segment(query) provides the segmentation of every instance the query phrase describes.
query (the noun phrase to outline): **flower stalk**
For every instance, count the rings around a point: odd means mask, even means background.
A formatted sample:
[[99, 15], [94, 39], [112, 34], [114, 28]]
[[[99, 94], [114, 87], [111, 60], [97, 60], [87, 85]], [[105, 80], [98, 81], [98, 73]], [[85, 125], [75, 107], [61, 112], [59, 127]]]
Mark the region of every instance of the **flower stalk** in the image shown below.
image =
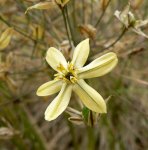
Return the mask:
[[68, 27], [67, 22], [65, 11], [65, 7], [60, 7], [62, 14], [63, 18], [66, 31], [69, 42], [70, 47], [72, 48], [72, 44], [70, 35]]

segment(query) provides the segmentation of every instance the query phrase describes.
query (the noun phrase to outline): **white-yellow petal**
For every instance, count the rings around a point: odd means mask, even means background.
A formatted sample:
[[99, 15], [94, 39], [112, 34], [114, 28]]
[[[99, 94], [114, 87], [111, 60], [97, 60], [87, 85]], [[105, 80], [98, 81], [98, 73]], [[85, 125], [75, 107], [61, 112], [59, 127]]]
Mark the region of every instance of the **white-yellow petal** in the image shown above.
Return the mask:
[[59, 92], [62, 86], [62, 81], [58, 80], [53, 80], [51, 81], [50, 81], [46, 83], [45, 83], [39, 87], [36, 94], [39, 96], [48, 96], [58, 92], [58, 90]]
[[90, 48], [89, 45], [89, 39], [85, 39], [87, 40], [84, 40], [77, 45], [74, 51], [73, 58], [72, 59], [72, 63], [76, 68], [80, 68], [81, 67], [86, 63], [89, 53]]
[[147, 36], [140, 28], [132, 28], [134, 27], [130, 28], [136, 33], [146, 38], [148, 38], [148, 34]]
[[101, 113], [105, 113], [107, 112], [106, 108], [106, 104], [104, 100], [100, 94], [86, 83], [84, 80], [79, 80], [77, 83], [73, 88], [73, 89], [80, 98], [86, 107], [87, 107], [91, 110], [95, 112]]
[[53, 47], [52, 47], [48, 49], [46, 57], [46, 60], [51, 67], [55, 70], [59, 72], [58, 67], [60, 67], [60, 65], [61, 65], [66, 68], [67, 68], [67, 62], [65, 58], [61, 52], [60, 51]]
[[112, 70], [116, 65], [118, 61], [117, 56], [115, 53], [111, 52], [109, 53], [108, 53], [96, 59], [86, 66], [77, 70], [78, 77], [81, 79], [92, 78], [101, 76], [106, 74]]
[[144, 20], [136, 20], [134, 24], [134, 27], [137, 29], [147, 25], [148, 23], [148, 19]]
[[135, 18], [133, 13], [131, 12], [130, 11], [130, 4], [129, 4], [121, 11], [116, 10], [114, 14], [117, 18], [117, 20], [118, 18], [120, 22], [125, 25], [126, 28], [130, 27], [128, 26], [132, 24], [131, 23], [135, 21]]
[[69, 103], [71, 95], [72, 89], [72, 85], [63, 84], [62, 88], [60, 92], [57, 97], [53, 100], [47, 108], [45, 112], [45, 120], [50, 121], [56, 119], [67, 107]]

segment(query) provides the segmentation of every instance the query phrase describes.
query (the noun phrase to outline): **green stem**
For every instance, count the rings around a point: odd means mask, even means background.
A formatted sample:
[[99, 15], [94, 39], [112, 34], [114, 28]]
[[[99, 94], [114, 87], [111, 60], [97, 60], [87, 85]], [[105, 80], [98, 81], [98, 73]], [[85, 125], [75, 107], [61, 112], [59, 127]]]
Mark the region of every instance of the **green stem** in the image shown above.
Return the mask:
[[33, 39], [32, 37], [23, 32], [21, 28], [17, 27], [14, 25], [10, 23], [6, 20], [0, 15], [0, 21], [1, 21], [7, 25], [7, 26], [12, 27], [13, 27], [14, 30], [25, 37], [31, 40], [32, 40], [32, 41], [37, 43], [37, 42], [41, 44], [45, 44], [44, 45], [46, 44], [44, 41], [38, 40]]
[[36, 51], [37, 45], [38, 44], [35, 40], [34, 44], [31, 56], [31, 59], [33, 59], [35, 51]]
[[[121, 39], [128, 29], [124, 27], [124, 28], [121, 33], [114, 42], [113, 42], [108, 46], [100, 50], [102, 53], [102, 51], [106, 51], [108, 49], [112, 47]], [[99, 54], [96, 54], [96, 55], [90, 58], [90, 60], [92, 60], [98, 57]]]
[[72, 28], [69, 17], [68, 13], [68, 9], [66, 5], [65, 10], [65, 12], [68, 25], [71, 36], [73, 42], [76, 47], [76, 44], [73, 32]]
[[19, 33], [25, 37], [32, 40], [32, 41], [36, 41], [35, 40], [23, 32], [22, 33], [21, 29], [17, 29], [19, 28], [17, 27], [12, 24], [11, 24], [1, 16], [0, 17], [0, 21], [4, 22], [7, 26], [12, 27], [13, 27], [15, 31]]
[[90, 127], [87, 127], [88, 139], [88, 150], [95, 150], [95, 139], [94, 132], [94, 128]]
[[66, 22], [66, 17], [65, 13], [64, 8], [61, 8], [60, 6], [60, 8], [62, 12], [64, 23], [67, 35], [69, 42], [70, 46], [72, 47], [70, 35], [68, 29], [67, 20]]
[[72, 2], [72, 6], [73, 10], [72, 13], [73, 19], [74, 27], [75, 29], [77, 25], [76, 16], [76, 7], [75, 0], [73, 0]]
[[123, 31], [121, 33], [115, 41], [108, 46], [100, 50], [100, 51], [104, 51], [104, 50], [108, 49], [116, 44], [123, 36], [126, 32], [127, 30], [128, 29], [124, 27]]

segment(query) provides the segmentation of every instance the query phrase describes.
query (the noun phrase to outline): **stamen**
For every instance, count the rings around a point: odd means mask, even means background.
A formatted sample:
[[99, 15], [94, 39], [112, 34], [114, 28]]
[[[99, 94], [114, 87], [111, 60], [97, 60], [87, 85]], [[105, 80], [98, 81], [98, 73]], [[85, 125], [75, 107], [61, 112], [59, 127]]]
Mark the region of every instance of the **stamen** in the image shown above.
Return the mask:
[[77, 81], [77, 76], [75, 72], [75, 70], [73, 64], [72, 64], [68, 62], [68, 66], [67, 69], [61, 64], [59, 65], [57, 69], [62, 73], [58, 73], [54, 75], [55, 77], [55, 78], [63, 80], [68, 83], [76, 83]]
[[57, 71], [58, 69], [59, 71], [64, 73], [66, 71], [65, 67], [61, 64], [57, 67]]

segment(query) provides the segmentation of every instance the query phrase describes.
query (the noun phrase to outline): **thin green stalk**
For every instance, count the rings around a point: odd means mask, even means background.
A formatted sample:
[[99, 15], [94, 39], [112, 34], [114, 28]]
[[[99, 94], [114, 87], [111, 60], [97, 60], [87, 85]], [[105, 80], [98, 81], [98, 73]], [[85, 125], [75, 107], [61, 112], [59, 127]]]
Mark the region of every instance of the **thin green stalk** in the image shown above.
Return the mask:
[[74, 36], [72, 27], [70, 21], [68, 13], [68, 9], [66, 5], [65, 10], [65, 12], [68, 25], [71, 36], [73, 42], [76, 47], [76, 44]]
[[72, 14], [73, 18], [72, 16], [73, 19], [74, 27], [75, 29], [77, 25], [76, 14], [76, 5], [75, 0], [73, 0], [72, 3], [72, 9], [73, 9]]
[[128, 29], [124, 27], [123, 31], [121, 33], [116, 40], [107, 47], [104, 48], [99, 51], [103, 51], [107, 49], [108, 49], [116, 44], [123, 36], [126, 32], [127, 30]]
[[35, 40], [33, 47], [32, 54], [31, 55], [31, 59], [33, 59], [35, 51], [36, 51], [37, 45], [38, 44]]
[[1, 21], [7, 25], [7, 26], [12, 27], [13, 27], [14, 30], [25, 37], [31, 40], [32, 40], [32, 41], [37, 43], [37, 42], [45, 45], [46, 43], [44, 41], [38, 40], [33, 39], [30, 35], [28, 35], [22, 31], [21, 32], [22, 29], [18, 28], [20, 27], [17, 27], [14, 25], [10, 23], [6, 20], [0, 15], [0, 21]]
[[68, 29], [68, 25], [67, 24], [65, 12], [63, 8], [60, 8], [62, 12], [64, 23], [67, 35], [69, 42], [70, 46], [72, 47], [70, 35]]
[[[112, 47], [120, 40], [121, 40], [121, 39], [124, 35], [128, 29], [124, 27], [124, 28], [121, 33], [114, 42], [113, 42], [108, 46], [100, 50], [101, 52], [106, 50]], [[90, 60], [94, 60], [93, 59], [98, 57], [98, 54], [90, 58]]]
[[110, 2], [112, 1], [110, 0], [109, 0], [106, 7], [105, 8], [102, 12], [102, 13], [95, 25], [96, 29], [97, 28], [101, 21], [108, 7]]
[[13, 27], [15, 31], [19, 33], [25, 37], [33, 41], [35, 41], [35, 40], [23, 32], [22, 33], [21, 29], [17, 29], [19, 28], [17, 27], [12, 24], [11, 24], [1, 16], [0, 17], [0, 21], [4, 22], [7, 26], [12, 27]]
[[88, 150], [95, 150], [95, 139], [94, 132], [94, 128], [90, 127], [87, 127], [88, 139]]

